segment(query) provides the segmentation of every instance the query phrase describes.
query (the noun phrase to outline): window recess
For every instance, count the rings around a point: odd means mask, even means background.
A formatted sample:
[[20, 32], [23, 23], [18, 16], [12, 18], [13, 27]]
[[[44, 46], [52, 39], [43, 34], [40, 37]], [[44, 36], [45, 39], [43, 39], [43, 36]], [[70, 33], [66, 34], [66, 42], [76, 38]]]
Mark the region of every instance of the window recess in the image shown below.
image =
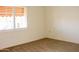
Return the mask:
[[4, 30], [15, 29], [26, 28], [27, 26], [27, 8], [25, 7], [18, 7], [14, 6], [16, 7], [12, 6], [0, 6], [0, 30]]

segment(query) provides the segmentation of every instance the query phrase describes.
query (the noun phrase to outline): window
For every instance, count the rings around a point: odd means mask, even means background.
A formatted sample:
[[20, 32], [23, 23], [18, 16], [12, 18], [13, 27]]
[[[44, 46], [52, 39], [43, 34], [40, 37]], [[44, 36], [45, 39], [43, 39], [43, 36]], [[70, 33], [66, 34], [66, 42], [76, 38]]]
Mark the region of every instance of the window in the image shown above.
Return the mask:
[[12, 29], [25, 28], [27, 27], [27, 11], [26, 7], [19, 7], [5, 6], [0, 6], [0, 30], [7, 30]]

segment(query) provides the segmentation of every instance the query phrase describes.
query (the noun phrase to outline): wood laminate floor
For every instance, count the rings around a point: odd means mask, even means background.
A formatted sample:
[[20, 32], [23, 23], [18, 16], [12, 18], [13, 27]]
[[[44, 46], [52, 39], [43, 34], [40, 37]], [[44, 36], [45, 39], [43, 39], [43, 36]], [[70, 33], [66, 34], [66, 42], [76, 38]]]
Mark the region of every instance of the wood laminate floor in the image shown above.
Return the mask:
[[43, 39], [35, 41], [28, 43], [24, 44], [13, 47], [2, 50], [0, 51], [3, 52], [79, 52], [79, 44], [76, 44], [68, 42], [58, 40], [50, 39]]

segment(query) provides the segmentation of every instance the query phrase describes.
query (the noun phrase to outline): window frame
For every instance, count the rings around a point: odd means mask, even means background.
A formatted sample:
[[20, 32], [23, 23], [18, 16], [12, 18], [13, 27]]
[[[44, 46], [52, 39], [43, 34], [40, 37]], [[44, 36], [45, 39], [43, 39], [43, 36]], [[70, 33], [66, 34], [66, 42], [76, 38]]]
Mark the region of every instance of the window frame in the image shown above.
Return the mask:
[[[7, 29], [9, 30], [3, 29], [5, 30], [0, 30], [0, 32], [5, 32], [14, 31], [18, 31], [25, 30], [27, 27], [27, 17], [26, 20], [26, 28], [16, 28], [16, 23], [15, 25], [16, 19], [15, 20], [16, 14], [15, 16], [16, 11], [15, 13], [16, 6], [14, 6], [12, 7], [14, 7], [13, 10], [14, 8], [12, 15], [13, 13], [13, 18], [14, 22], [13, 20], [14, 25], [13, 29]], [[24, 16], [28, 17], [27, 16], [27, 12], [26, 14], [27, 10], [26, 11], [27, 8], [22, 6], [23, 9], [24, 7]], [[21, 7], [19, 6], [17, 6], [17, 7]], [[6, 5], [6, 7], [7, 7], [7, 6]]]

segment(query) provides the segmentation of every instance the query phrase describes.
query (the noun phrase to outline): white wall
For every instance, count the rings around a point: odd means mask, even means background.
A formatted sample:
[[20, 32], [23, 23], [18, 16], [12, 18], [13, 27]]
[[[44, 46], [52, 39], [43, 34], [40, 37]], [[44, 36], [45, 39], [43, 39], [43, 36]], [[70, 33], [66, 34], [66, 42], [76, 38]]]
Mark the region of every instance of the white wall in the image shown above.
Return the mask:
[[0, 49], [6, 48], [7, 47], [14, 46], [20, 44], [21, 44], [32, 41], [39, 39], [44, 38], [44, 28], [45, 30], [44, 25], [44, 8], [42, 7], [35, 7], [31, 6], [33, 7], [28, 7], [28, 27], [26, 29], [22, 30], [17, 30], [4, 32], [0, 32]]
[[72, 42], [77, 43], [79, 44], [79, 7], [45, 7], [46, 9], [46, 16], [47, 24], [46, 22], [47, 26], [46, 24], [47, 28], [47, 33], [46, 31], [47, 37], [55, 39], [59, 39], [60, 40]]
[[77, 43], [79, 43], [79, 7], [35, 7], [31, 6], [33, 7], [28, 7], [28, 27], [26, 29], [22, 30], [16, 30], [12, 31], [0, 32], [0, 49], [2, 49], [8, 47], [17, 45], [29, 42], [43, 38], [47, 37], [49, 38], [61, 40], [66, 41]]

